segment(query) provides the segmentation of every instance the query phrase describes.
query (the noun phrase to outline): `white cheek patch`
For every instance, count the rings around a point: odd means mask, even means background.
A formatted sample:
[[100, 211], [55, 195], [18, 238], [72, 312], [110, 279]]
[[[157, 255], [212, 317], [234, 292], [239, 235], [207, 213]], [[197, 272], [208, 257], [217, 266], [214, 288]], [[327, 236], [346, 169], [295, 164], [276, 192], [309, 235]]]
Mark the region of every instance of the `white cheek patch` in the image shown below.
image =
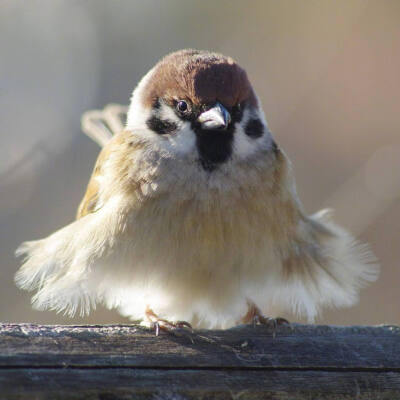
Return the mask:
[[151, 113], [151, 109], [145, 109], [142, 105], [137, 102], [134, 105], [133, 101], [128, 112], [127, 119], [127, 123], [126, 128], [131, 131], [143, 129], [146, 127], [146, 120], [150, 117]]
[[170, 106], [161, 101], [160, 102], [160, 106], [159, 110], [155, 111], [156, 115], [161, 119], [165, 121], [168, 121], [176, 123], [178, 127], [182, 124], [182, 120], [177, 116]]
[[192, 129], [189, 122], [181, 122], [181, 126], [179, 130], [174, 134], [166, 135], [163, 142], [163, 146], [171, 152], [182, 156], [195, 155], [196, 139], [195, 134]]
[[188, 155], [194, 152], [195, 148], [195, 135], [188, 121], [181, 120], [170, 106], [161, 102], [160, 108], [155, 112], [158, 118], [159, 118], [163, 121], [167, 121], [176, 125], [177, 127], [176, 131], [163, 135], [159, 135], [160, 140], [159, 144], [161, 149], [168, 152], [173, 156], [177, 155], [182, 156]]
[[[263, 113], [256, 109], [251, 110], [245, 109], [241, 122], [235, 124], [233, 147], [233, 157], [243, 160], [248, 158], [260, 151], [265, 150], [270, 146], [272, 140]], [[258, 138], [250, 137], [245, 131], [246, 126], [251, 119], [255, 119], [260, 121], [264, 127], [262, 136]]]

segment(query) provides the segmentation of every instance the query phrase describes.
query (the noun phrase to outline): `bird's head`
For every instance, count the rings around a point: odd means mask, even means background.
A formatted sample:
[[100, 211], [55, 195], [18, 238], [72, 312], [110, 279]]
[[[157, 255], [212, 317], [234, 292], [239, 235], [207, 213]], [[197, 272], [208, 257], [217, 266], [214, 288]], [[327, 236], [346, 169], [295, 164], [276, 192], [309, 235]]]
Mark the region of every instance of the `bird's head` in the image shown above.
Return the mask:
[[163, 148], [176, 157], [184, 157], [198, 163], [206, 173], [211, 173], [230, 161], [235, 162], [247, 161], [261, 152], [266, 152], [273, 147], [273, 142], [257, 97], [248, 79], [246, 72], [231, 58], [215, 53], [193, 50], [182, 50], [168, 55], [156, 64], [141, 81], [134, 91], [128, 115], [127, 128], [147, 143], [157, 144], [158, 148]]

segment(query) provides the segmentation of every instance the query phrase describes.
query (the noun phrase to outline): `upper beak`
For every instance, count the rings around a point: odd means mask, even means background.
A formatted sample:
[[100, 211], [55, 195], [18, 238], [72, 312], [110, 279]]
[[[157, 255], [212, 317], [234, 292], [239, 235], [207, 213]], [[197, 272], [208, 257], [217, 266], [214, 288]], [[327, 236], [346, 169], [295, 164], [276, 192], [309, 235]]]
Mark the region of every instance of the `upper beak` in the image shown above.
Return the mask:
[[218, 102], [212, 107], [212, 108], [204, 112], [198, 117], [197, 121], [201, 123], [202, 129], [213, 130], [225, 130], [228, 126], [231, 121], [231, 117], [230, 114], [224, 106]]

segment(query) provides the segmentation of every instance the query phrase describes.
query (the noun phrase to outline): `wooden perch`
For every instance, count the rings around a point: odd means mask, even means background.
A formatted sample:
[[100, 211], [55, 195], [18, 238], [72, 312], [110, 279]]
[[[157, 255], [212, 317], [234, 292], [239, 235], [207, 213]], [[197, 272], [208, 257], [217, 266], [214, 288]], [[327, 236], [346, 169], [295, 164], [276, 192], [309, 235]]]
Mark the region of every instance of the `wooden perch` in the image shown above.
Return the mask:
[[265, 326], [243, 326], [223, 331], [196, 331], [192, 338], [162, 333], [156, 338], [153, 331], [134, 325], [90, 326], [44, 326], [28, 324], [0, 324], [0, 399], [151, 399], [155, 400], [222, 399], [400, 399], [400, 327], [389, 326], [375, 327], [344, 327], [299, 325], [278, 327], [275, 334]]

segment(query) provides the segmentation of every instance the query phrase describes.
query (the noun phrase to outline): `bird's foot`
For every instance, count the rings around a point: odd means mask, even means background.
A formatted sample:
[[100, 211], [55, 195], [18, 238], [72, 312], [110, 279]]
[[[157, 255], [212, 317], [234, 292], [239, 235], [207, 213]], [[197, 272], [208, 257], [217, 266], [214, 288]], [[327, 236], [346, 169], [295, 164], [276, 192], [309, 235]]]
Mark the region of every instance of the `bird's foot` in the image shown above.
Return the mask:
[[184, 321], [171, 322], [167, 320], [160, 318], [153, 322], [153, 328], [154, 326], [156, 336], [158, 336], [160, 331], [160, 330], [180, 336], [193, 333], [193, 329], [192, 327], [188, 322]]
[[271, 328], [273, 332], [273, 338], [276, 334], [277, 327], [283, 325], [290, 325], [289, 321], [283, 318], [279, 317], [273, 318], [264, 316], [259, 308], [253, 303], [249, 303], [248, 310], [246, 314], [242, 319], [243, 323], [247, 324], [251, 323], [253, 326], [260, 325], [265, 325]]
[[193, 329], [190, 323], [184, 321], [180, 321], [172, 322], [162, 318], [158, 317], [151, 309], [147, 308], [145, 313], [146, 317], [151, 324], [151, 325], [155, 330], [155, 335], [158, 336], [161, 330], [175, 335], [180, 336], [188, 335], [193, 333]]
[[266, 325], [271, 327], [275, 329], [279, 326], [282, 325], [290, 325], [289, 321], [281, 317], [271, 318], [273, 317], [268, 317], [261, 315], [256, 315], [253, 320], [253, 324], [256, 325]]

